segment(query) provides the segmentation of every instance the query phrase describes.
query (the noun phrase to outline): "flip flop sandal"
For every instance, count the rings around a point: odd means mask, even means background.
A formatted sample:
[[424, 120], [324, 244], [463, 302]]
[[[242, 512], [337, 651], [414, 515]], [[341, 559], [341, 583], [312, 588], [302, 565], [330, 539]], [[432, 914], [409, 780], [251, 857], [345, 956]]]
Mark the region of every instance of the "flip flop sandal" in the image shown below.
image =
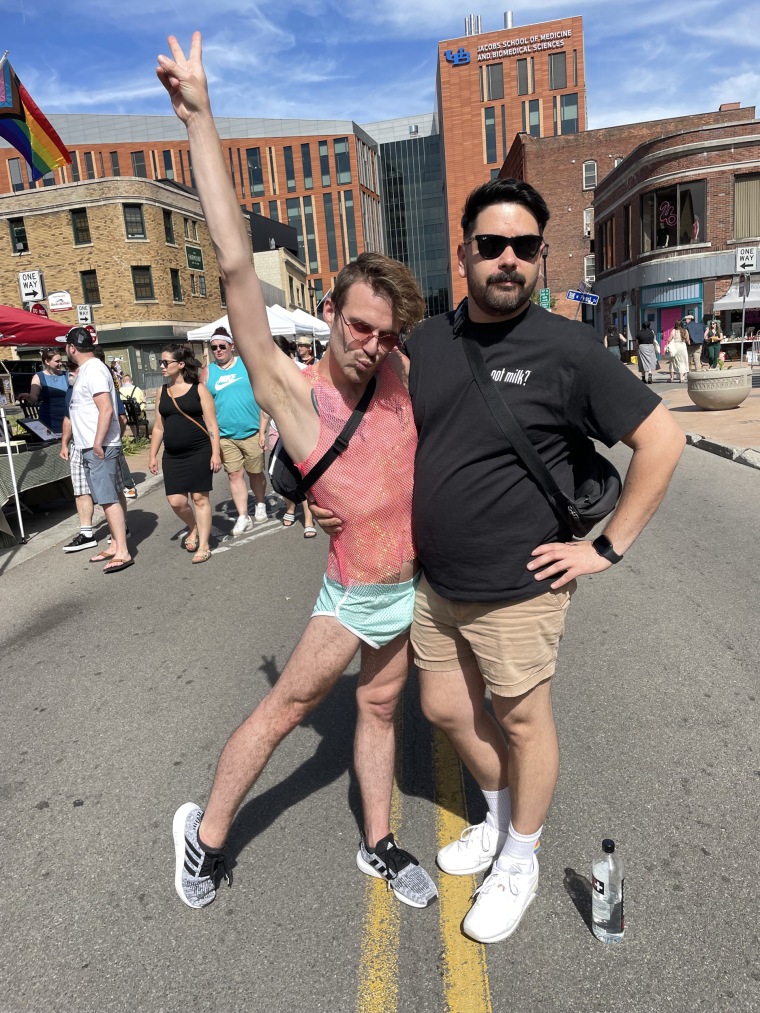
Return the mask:
[[193, 559], [191, 560], [192, 564], [200, 564], [205, 562], [210, 559], [212, 554], [210, 550], [202, 550], [204, 551], [197, 552]]
[[309, 526], [305, 526], [303, 536], [306, 539], [311, 539], [316, 537], [317, 533], [316, 528]]
[[104, 567], [103, 572], [107, 574], [119, 572], [135, 564], [133, 558], [123, 559], [112, 557], [113, 561], [115, 565]]
[[282, 518], [282, 525], [287, 528], [291, 527], [295, 522], [295, 513], [290, 513], [286, 512]]
[[106, 562], [115, 558], [115, 553], [110, 553], [105, 551], [101, 551], [95, 556], [90, 558], [90, 563]]
[[185, 540], [184, 547], [188, 552], [192, 553], [196, 553], [198, 549], [198, 539], [196, 535], [195, 540], [191, 540], [189, 536]]

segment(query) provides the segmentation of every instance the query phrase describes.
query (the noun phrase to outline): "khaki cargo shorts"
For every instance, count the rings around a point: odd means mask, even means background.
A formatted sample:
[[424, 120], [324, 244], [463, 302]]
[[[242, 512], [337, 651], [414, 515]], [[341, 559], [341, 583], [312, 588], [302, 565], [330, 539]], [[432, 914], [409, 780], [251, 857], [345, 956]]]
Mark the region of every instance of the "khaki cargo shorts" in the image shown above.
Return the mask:
[[259, 445], [259, 431], [243, 440], [234, 440], [228, 437], [221, 437], [220, 442], [224, 466], [227, 473], [243, 470], [253, 475], [264, 472], [264, 451]]
[[554, 674], [558, 646], [564, 631], [566, 613], [576, 586], [575, 580], [559, 590], [520, 600], [480, 603], [447, 601], [434, 591], [423, 575], [417, 590], [411, 636], [415, 665], [427, 671], [453, 671], [474, 660], [492, 694], [505, 697], [520, 696]]

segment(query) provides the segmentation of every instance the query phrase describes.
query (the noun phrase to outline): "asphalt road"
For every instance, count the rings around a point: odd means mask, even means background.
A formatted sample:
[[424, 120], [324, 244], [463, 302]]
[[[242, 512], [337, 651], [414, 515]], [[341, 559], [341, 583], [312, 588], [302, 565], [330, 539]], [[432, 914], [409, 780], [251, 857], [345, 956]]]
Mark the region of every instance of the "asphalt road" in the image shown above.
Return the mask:
[[[280, 747], [240, 814], [233, 830], [234, 886], [203, 912], [190, 911], [174, 895], [171, 820], [177, 806], [190, 798], [203, 804], [221, 745], [276, 679], [305, 624], [323, 573], [327, 539], [310, 542], [273, 521], [195, 567], [177, 542], [178, 526], [159, 489], [139, 498], [129, 511], [138, 565], [106, 579], [86, 558], [51, 548], [1, 578], [4, 784], [1, 1009], [4, 1013], [154, 1013], [260, 1011], [395, 1013], [575, 1013], [745, 1011], [760, 1009], [758, 797], [760, 793], [758, 561], [760, 473], [688, 447], [670, 493], [649, 529], [618, 568], [582, 581], [570, 613], [554, 690], [562, 754], [561, 780], [544, 830], [539, 895], [512, 940], [486, 948], [464, 941], [457, 928], [467, 902], [446, 902], [421, 912], [401, 906], [356, 870], [358, 792], [350, 769], [356, 663], [324, 704]], [[404, 699], [396, 812], [399, 840], [433, 870], [437, 826], [458, 807], [442, 788], [432, 733], [420, 715], [413, 677]], [[626, 939], [605, 948], [588, 927], [590, 865], [604, 836], [613, 836], [626, 863]], [[480, 821], [484, 805], [465, 778], [466, 819]], [[222, 536], [232, 521], [218, 520]]]

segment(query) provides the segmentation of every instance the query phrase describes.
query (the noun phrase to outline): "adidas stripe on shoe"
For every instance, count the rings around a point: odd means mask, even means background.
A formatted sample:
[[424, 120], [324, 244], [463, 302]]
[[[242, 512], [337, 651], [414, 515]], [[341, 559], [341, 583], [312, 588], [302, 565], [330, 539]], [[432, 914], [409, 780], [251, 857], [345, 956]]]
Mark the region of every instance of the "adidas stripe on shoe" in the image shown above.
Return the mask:
[[424, 908], [438, 897], [437, 888], [428, 874], [411, 854], [397, 847], [392, 832], [379, 841], [374, 848], [369, 848], [362, 836], [356, 859], [357, 867], [366, 874], [373, 877], [385, 879], [399, 901], [413, 907]]

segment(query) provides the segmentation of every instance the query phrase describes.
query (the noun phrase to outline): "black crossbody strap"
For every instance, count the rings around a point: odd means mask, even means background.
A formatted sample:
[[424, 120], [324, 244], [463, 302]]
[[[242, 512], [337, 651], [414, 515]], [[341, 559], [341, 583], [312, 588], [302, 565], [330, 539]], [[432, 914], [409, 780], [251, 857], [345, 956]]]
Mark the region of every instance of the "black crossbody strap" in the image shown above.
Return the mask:
[[573, 527], [573, 519], [577, 512], [575, 504], [559, 487], [538, 452], [532, 444], [493, 382], [476, 339], [465, 328], [462, 336], [466, 356], [477, 385], [493, 417], [528, 471], [534, 479], [561, 521]]
[[302, 499], [305, 493], [325, 472], [336, 459], [341, 454], [346, 450], [352, 437], [369, 405], [376, 388], [376, 377], [372, 376], [360, 399], [344, 427], [332, 445], [301, 480], [296, 489], [296, 496]]

